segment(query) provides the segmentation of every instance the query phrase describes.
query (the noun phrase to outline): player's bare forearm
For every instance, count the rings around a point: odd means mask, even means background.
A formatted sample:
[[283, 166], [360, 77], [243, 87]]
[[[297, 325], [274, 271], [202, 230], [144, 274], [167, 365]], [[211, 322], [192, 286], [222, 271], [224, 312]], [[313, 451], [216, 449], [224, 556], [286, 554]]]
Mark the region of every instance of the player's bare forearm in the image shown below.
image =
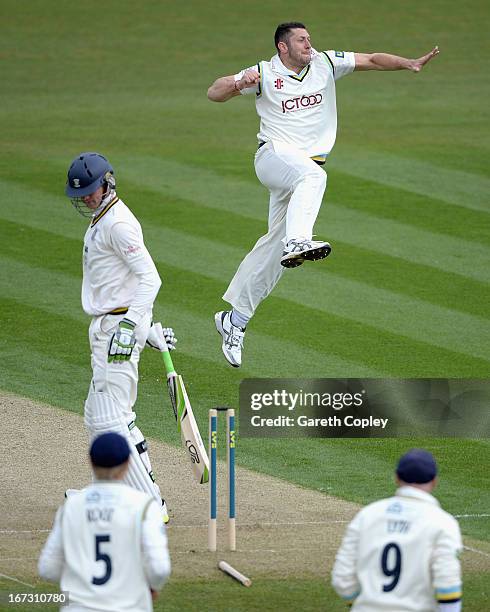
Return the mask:
[[356, 62], [355, 69], [363, 71], [370, 70], [401, 70], [407, 68], [408, 59], [395, 55], [384, 53], [373, 53], [371, 54], [355, 54]]
[[375, 70], [382, 71], [409, 70], [413, 72], [420, 72], [425, 65], [440, 52], [437, 46], [428, 53], [420, 58], [414, 59], [405, 58], [400, 56], [384, 53], [374, 53], [370, 54], [360, 53], [355, 53], [355, 70], [360, 71]]
[[213, 101], [220, 102], [224, 102], [240, 94], [241, 90], [253, 87], [260, 81], [260, 74], [255, 70], [248, 68], [240, 79], [236, 80], [233, 75], [219, 78], [214, 82], [208, 90], [208, 98]]
[[240, 93], [236, 87], [234, 75], [218, 78], [209, 88], [207, 94], [209, 100], [216, 102], [224, 102], [236, 96]]

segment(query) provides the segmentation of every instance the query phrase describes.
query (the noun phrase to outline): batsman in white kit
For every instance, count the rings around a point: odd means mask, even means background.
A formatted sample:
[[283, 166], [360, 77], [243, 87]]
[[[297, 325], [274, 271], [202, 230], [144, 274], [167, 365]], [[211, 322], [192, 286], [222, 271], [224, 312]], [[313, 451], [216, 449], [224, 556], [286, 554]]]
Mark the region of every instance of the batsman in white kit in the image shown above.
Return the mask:
[[70, 604], [62, 609], [71, 612], [149, 612], [154, 609], [152, 602], [170, 574], [170, 562], [165, 525], [161, 521], [161, 509], [152, 497], [124, 484], [122, 480], [128, 471], [131, 455], [127, 438], [111, 431], [95, 438], [90, 449], [90, 458], [95, 478], [94, 484], [69, 496], [57, 512], [52, 530], [40, 555], [38, 568], [41, 578], [59, 583], [62, 591], [68, 594]]
[[438, 53], [437, 47], [421, 58], [409, 59], [384, 53], [359, 53], [330, 50], [319, 52], [312, 48], [309, 34], [303, 23], [291, 22], [278, 25], [275, 34], [276, 55], [269, 61], [263, 61], [234, 75], [218, 78], [208, 90], [208, 99], [217, 102], [223, 102], [240, 95], [253, 94], [260, 121], [255, 166], [257, 177], [270, 193], [268, 224], [268, 232], [258, 240], [251, 252], [243, 260], [223, 297], [232, 306], [232, 310], [215, 313], [215, 324], [222, 337], [222, 350], [227, 361], [235, 368], [241, 365], [245, 329], [261, 301], [270, 294], [286, 268], [298, 267], [306, 261], [325, 259], [331, 253], [331, 245], [325, 240], [313, 240], [314, 225], [320, 208], [328, 177], [322, 168], [335, 143], [337, 123], [335, 84], [338, 79], [355, 71], [378, 70], [408, 70], [418, 73], [428, 61]]
[[438, 500], [430, 494], [436, 484], [437, 467], [432, 454], [422, 449], [412, 449], [400, 458], [396, 472], [398, 487], [395, 496], [372, 503], [361, 510], [349, 524], [336, 558], [332, 573], [332, 584], [339, 595], [352, 606], [353, 612], [461, 612], [462, 587], [461, 569], [459, 557], [463, 547], [459, 526], [455, 518], [440, 508]]
[[152, 495], [161, 506], [164, 523], [168, 521], [168, 511], [153, 474], [146, 440], [135, 422], [136, 415], [133, 409], [137, 397], [138, 367], [141, 352], [146, 344], [158, 350], [163, 350], [165, 340], [169, 349], [174, 349], [176, 341], [173, 330], [152, 322], [152, 307], [162, 282], [157, 269], [144, 243], [142, 229], [137, 219], [116, 193], [116, 182], [112, 166], [104, 156], [94, 152], [85, 152], [75, 158], [69, 168], [65, 192], [79, 212], [91, 220], [84, 237], [83, 260], [82, 306], [85, 312], [92, 317], [89, 334], [93, 375], [85, 405], [85, 423], [91, 437], [110, 431], [115, 431], [126, 437], [130, 445], [131, 459], [125, 480], [130, 486]]

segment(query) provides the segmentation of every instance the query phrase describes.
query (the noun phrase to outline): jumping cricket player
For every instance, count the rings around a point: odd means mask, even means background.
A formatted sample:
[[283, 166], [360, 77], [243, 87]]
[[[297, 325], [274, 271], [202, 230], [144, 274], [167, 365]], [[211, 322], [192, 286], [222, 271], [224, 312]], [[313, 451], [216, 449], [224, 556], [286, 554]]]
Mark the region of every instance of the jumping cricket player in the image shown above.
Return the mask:
[[92, 318], [89, 331], [93, 375], [85, 405], [85, 424], [92, 438], [107, 431], [116, 431], [128, 439], [131, 451], [131, 461], [125, 477], [127, 484], [151, 495], [161, 504], [164, 523], [168, 521], [168, 511], [154, 478], [148, 452], [147, 442], [135, 422], [137, 414], [132, 410], [137, 398], [138, 368], [140, 354], [146, 343], [160, 351], [166, 343], [170, 349], [174, 348], [176, 340], [172, 329], [152, 325], [152, 308], [161, 284], [157, 269], [144, 243], [142, 229], [135, 216], [117, 195], [113, 169], [107, 159], [98, 153], [86, 152], [76, 157], [69, 168], [65, 192], [79, 212], [91, 220], [84, 237], [83, 259], [82, 307]]
[[89, 449], [95, 480], [92, 485], [68, 497], [56, 515], [53, 528], [41, 553], [38, 565], [40, 577], [59, 583], [62, 591], [69, 592], [70, 605], [62, 609], [71, 612], [150, 612], [153, 608], [152, 602], [170, 574], [170, 561], [167, 544], [166, 529], [161, 520], [161, 508], [152, 497], [123, 484], [131, 458], [130, 447], [126, 438], [116, 433], [106, 433], [96, 438]]
[[331, 50], [319, 52], [312, 48], [309, 34], [302, 22], [279, 24], [275, 33], [276, 55], [269, 61], [263, 61], [234, 75], [218, 78], [208, 90], [208, 98], [218, 103], [241, 95], [253, 94], [260, 121], [255, 167], [257, 177], [270, 193], [268, 232], [258, 240], [253, 249], [243, 260], [223, 297], [234, 309], [215, 313], [215, 324], [222, 338], [222, 352], [231, 366], [241, 366], [244, 334], [247, 323], [253, 316], [259, 304], [270, 294], [286, 268], [298, 267], [305, 262], [323, 259], [331, 253], [331, 245], [323, 240], [313, 240], [313, 230], [326, 186], [327, 178], [322, 166], [333, 148], [336, 136], [337, 120], [335, 85], [338, 79], [355, 71], [378, 70], [408, 70], [418, 73], [438, 52], [437, 47], [419, 59], [408, 59], [384, 53], [367, 54]]
[[332, 584], [339, 595], [352, 605], [352, 612], [461, 612], [462, 583], [459, 556], [462, 550], [462, 541], [459, 526], [455, 518], [441, 509], [439, 503], [431, 494], [436, 484], [437, 466], [432, 455], [425, 450], [413, 449], [400, 458], [396, 473], [399, 487], [394, 497], [378, 501], [367, 506], [358, 513], [348, 527], [336, 558], [332, 573]]

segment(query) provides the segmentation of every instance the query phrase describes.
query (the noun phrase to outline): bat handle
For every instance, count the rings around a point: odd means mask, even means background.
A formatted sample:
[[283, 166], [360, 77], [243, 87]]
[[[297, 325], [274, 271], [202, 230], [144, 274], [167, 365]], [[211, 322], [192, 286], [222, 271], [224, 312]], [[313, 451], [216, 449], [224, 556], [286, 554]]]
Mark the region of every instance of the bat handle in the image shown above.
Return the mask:
[[167, 373], [167, 377], [172, 374], [176, 374], [176, 373], [168, 348], [165, 348], [167, 349], [162, 351], [162, 355], [164, 363], [165, 368]]

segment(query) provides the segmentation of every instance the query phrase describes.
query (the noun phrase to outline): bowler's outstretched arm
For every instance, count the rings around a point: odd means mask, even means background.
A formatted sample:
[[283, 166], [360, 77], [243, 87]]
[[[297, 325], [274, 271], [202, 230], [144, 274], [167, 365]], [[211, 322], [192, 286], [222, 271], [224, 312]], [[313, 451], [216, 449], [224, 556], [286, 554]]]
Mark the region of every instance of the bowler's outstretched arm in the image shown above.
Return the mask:
[[423, 67], [434, 57], [439, 53], [439, 49], [436, 45], [428, 54], [416, 59], [410, 59], [385, 53], [374, 53], [370, 54], [360, 53], [355, 53], [355, 71], [380, 70], [385, 70], [389, 71], [398, 70], [409, 70], [413, 72], [420, 72]]

